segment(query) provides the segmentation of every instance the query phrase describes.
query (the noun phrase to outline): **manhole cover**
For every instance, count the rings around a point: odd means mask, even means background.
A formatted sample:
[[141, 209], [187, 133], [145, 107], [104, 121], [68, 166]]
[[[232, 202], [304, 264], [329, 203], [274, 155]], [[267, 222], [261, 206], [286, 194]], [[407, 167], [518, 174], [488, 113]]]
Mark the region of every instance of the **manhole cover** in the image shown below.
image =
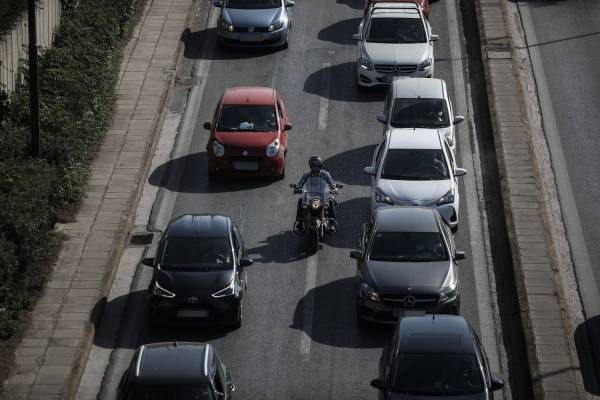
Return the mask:
[[151, 244], [153, 240], [154, 234], [150, 233], [139, 233], [137, 234], [132, 234], [129, 244], [131, 246], [147, 246]]

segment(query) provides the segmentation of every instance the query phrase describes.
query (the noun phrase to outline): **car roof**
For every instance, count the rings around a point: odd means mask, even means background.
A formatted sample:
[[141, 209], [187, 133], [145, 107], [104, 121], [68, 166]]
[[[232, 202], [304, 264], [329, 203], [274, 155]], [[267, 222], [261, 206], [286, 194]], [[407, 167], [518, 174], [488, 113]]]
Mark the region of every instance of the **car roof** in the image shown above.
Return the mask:
[[229, 230], [230, 218], [225, 216], [213, 214], [185, 214], [173, 219], [169, 224], [165, 231], [165, 237], [170, 238], [181, 237], [179, 238], [202, 237], [229, 237]]
[[439, 232], [439, 228], [436, 216], [437, 211], [434, 208], [414, 206], [395, 206], [391, 207], [381, 207], [376, 210], [377, 219], [376, 232]]
[[462, 353], [474, 353], [475, 350], [469, 325], [465, 318], [461, 316], [427, 314], [420, 316], [414, 316], [404, 317], [400, 319], [398, 326], [400, 336], [398, 350], [399, 353], [442, 353], [444, 352], [457, 354]]
[[388, 149], [441, 149], [442, 144], [441, 143], [440, 134], [437, 129], [411, 128], [396, 128], [388, 131], [389, 138]]
[[234, 87], [226, 90], [222, 98], [222, 105], [240, 105], [244, 104], [259, 105], [274, 105], [274, 98], [276, 91], [272, 88], [255, 86], [257, 87]]
[[394, 98], [444, 98], [445, 88], [445, 83], [443, 80], [434, 78], [411, 78], [397, 77], [393, 79], [392, 85]]
[[187, 342], [164, 342], [142, 345], [137, 352], [138, 356], [133, 367], [133, 380], [137, 383], [146, 384], [186, 384], [209, 383], [212, 375], [214, 352], [210, 344]]

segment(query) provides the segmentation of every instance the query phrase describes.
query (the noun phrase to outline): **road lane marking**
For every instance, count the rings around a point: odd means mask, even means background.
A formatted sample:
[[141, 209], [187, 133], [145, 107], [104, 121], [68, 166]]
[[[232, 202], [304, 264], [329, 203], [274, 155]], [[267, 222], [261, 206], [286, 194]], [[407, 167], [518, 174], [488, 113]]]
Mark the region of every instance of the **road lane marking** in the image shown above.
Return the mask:
[[322, 86], [323, 92], [321, 96], [319, 109], [318, 126], [318, 130], [325, 130], [327, 127], [329, 99], [330, 93], [331, 63], [323, 63], [323, 69], [326, 71], [323, 75]]
[[302, 331], [300, 341], [300, 352], [304, 361], [308, 361], [310, 357], [312, 326], [314, 311], [314, 288], [316, 284], [316, 280], [318, 263], [318, 252], [308, 257], [307, 262], [306, 276], [304, 294], [304, 300], [302, 312]]

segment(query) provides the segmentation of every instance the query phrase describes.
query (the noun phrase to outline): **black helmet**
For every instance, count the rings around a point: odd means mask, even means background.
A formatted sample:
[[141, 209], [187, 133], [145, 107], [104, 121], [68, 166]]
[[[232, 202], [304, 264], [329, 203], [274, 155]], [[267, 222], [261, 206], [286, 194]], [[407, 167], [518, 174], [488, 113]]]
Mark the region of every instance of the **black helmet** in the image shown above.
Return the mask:
[[323, 162], [320, 156], [316, 155], [314, 155], [310, 157], [309, 162], [309, 166], [312, 170], [312, 168], [317, 168], [321, 169], [323, 165]]

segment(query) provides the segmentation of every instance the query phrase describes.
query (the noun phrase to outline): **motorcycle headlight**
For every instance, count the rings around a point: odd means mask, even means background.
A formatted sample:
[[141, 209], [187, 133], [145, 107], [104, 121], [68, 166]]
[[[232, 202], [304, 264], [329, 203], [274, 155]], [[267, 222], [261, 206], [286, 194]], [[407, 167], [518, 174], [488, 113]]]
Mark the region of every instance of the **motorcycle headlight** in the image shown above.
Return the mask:
[[439, 205], [451, 204], [454, 203], [455, 199], [455, 194], [453, 189], [450, 189], [446, 194], [439, 199], [438, 199], [436, 204]]
[[364, 54], [363, 54], [360, 56], [358, 61], [360, 66], [364, 69], [368, 70], [372, 70], [374, 66], [373, 65], [372, 61]]
[[394, 204], [393, 200], [382, 191], [380, 189], [376, 189], [373, 193], [376, 202], [381, 203], [389, 204], [392, 205]]
[[271, 143], [267, 146], [266, 151], [267, 156], [272, 157], [278, 155], [280, 147], [280, 143], [278, 139], [277, 139]]
[[214, 142], [213, 140], [213, 153], [216, 157], [220, 157], [224, 156], [225, 150], [224, 146], [222, 144], [215, 140]]
[[420, 71], [425, 71], [429, 69], [432, 65], [432, 60], [430, 57], [419, 64], [418, 69]]
[[232, 32], [236, 29], [235, 28], [234, 26], [223, 19], [221, 19], [220, 22], [221, 27], [222, 27], [230, 32]]
[[268, 31], [271, 32], [281, 29], [283, 26], [283, 20], [278, 20], [280, 21], [277, 21], [268, 27]]
[[321, 207], [321, 202], [319, 198], [313, 198], [310, 203], [310, 207], [316, 210], [317, 209]]
[[157, 296], [165, 298], [174, 298], [175, 294], [167, 290], [161, 286], [160, 285], [157, 281], [155, 281], [152, 292], [155, 296]]
[[222, 289], [217, 292], [212, 294], [213, 299], [214, 298], [220, 298], [228, 296], [231, 296], [235, 294], [235, 277], [234, 277], [228, 286]]
[[380, 302], [380, 297], [378, 292], [373, 288], [367, 284], [362, 282], [360, 290], [360, 297], [366, 298], [373, 302]]
[[455, 268], [451, 267], [445, 280], [442, 286], [439, 301], [441, 302], [445, 302], [455, 297], [456, 295], [458, 281], [455, 272]]

